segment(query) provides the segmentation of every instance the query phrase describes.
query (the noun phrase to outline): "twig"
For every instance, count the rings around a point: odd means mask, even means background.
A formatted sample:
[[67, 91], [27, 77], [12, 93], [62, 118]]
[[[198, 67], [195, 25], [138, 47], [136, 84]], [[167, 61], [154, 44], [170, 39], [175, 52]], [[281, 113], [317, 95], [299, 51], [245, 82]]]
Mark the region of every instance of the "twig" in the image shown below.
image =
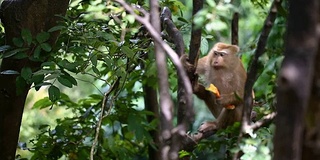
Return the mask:
[[104, 95], [104, 97], [102, 103], [101, 110], [101, 114], [99, 118], [98, 124], [96, 128], [96, 131], [95, 138], [91, 147], [90, 156], [90, 160], [94, 160], [93, 155], [94, 157], [94, 151], [96, 144], [97, 146], [99, 134], [102, 122], [104, 116], [103, 115], [106, 105], [106, 102], [111, 92], [117, 88], [119, 84], [120, 80], [120, 78], [117, 78], [117, 79], [110, 88]]
[[251, 125], [250, 124], [250, 129], [254, 131], [269, 123], [274, 120], [275, 116], [277, 115], [276, 112], [273, 112], [265, 116], [258, 121]]

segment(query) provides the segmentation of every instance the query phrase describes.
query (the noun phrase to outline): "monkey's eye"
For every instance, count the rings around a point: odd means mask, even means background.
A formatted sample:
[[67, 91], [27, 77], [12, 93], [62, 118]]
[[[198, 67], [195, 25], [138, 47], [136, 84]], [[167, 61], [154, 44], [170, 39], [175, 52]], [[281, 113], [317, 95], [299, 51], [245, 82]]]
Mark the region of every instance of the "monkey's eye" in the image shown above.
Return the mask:
[[214, 51], [214, 55], [217, 56], [219, 55], [219, 52]]
[[227, 54], [223, 52], [220, 52], [220, 56], [222, 57]]

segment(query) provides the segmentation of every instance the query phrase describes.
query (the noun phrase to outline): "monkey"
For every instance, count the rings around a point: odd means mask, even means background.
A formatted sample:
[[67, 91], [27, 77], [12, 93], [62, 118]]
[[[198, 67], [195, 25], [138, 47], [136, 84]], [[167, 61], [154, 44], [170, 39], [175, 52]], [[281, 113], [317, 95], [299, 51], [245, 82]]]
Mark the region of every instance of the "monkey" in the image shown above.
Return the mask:
[[[220, 92], [220, 96], [218, 97], [211, 92], [207, 90], [203, 85], [197, 82], [193, 86], [193, 91], [196, 96], [204, 101], [216, 120], [203, 123], [198, 129], [199, 132], [205, 132], [209, 130], [216, 130], [227, 127], [235, 122], [240, 121], [242, 117], [243, 103], [241, 99], [244, 94], [244, 88], [247, 74], [241, 61], [239, 57], [236, 54], [240, 51], [239, 47], [235, 45], [231, 45], [220, 42], [214, 45], [207, 55], [197, 61], [197, 65], [195, 69], [195, 75], [203, 75], [207, 84], [212, 84], [216, 86]], [[193, 67], [193, 65], [187, 62], [187, 55], [183, 55], [181, 58], [181, 62], [187, 70]], [[236, 107], [233, 109], [228, 109], [224, 107], [229, 105], [233, 105]]]

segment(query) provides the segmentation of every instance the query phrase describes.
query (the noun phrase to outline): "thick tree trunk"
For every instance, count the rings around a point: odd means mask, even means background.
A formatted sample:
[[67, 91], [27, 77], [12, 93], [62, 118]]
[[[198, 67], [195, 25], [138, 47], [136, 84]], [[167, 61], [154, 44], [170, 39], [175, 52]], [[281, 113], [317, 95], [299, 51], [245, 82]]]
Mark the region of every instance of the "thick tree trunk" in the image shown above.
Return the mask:
[[[320, 50], [319, 48], [320, 44], [319, 37], [318, 38], [318, 49], [316, 57], [315, 69], [312, 87], [309, 104], [308, 107], [305, 120], [306, 121], [304, 135], [304, 140], [302, 152], [302, 159], [308, 160], [311, 159], [320, 159], [320, 122], [320, 84], [319, 86], [320, 78]], [[320, 4], [318, 1], [318, 25], [320, 25]], [[319, 31], [318, 30], [318, 34], [319, 36]]]
[[306, 110], [311, 92], [311, 85], [314, 68], [314, 61], [318, 46], [318, 38], [316, 30], [318, 19], [318, 0], [311, 0], [307, 1], [301, 0], [291, 0], [289, 3], [289, 14], [288, 21], [287, 38], [285, 56], [279, 76], [277, 95], [277, 110], [278, 114], [276, 118], [276, 130], [274, 140], [274, 160], [297, 160], [302, 158], [303, 134], [305, 125], [304, 123]]
[[[15, 37], [21, 37], [21, 30], [25, 28], [31, 31], [32, 35], [34, 36], [43, 31], [46, 31], [56, 25], [56, 22], [60, 19], [55, 15], [65, 15], [69, 2], [68, 0], [14, 0], [16, 1], [9, 0], [5, 0], [1, 6], [2, 15], [1, 16], [1, 21], [3, 22], [5, 30], [6, 42], [8, 45], [12, 45], [12, 39]], [[14, 159], [18, 140], [21, 121], [25, 100], [30, 86], [26, 86], [21, 94], [17, 95], [16, 90], [16, 82], [17, 74], [0, 74], [0, 155], [1, 159]], [[25, 59], [20, 60], [11, 58], [6, 58], [2, 60], [0, 71], [12, 70], [15, 71], [20, 72], [22, 68], [27, 66], [35, 70], [39, 69], [41, 63], [35, 63]], [[49, 40], [49, 44], [53, 46], [60, 32], [53, 32]], [[32, 55], [32, 49], [26, 54]]]

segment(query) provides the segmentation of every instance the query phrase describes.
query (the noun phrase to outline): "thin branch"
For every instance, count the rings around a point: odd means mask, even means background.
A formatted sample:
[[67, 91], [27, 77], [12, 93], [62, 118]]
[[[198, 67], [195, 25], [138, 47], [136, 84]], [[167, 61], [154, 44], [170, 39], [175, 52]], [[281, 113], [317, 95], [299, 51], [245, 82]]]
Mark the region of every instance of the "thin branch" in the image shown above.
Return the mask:
[[250, 124], [250, 129], [255, 131], [256, 130], [260, 128], [273, 121], [275, 117], [277, 114], [276, 112], [273, 112], [265, 116], [258, 121], [251, 125]]
[[101, 126], [103, 118], [104, 117], [103, 114], [106, 107], [106, 102], [111, 92], [115, 90], [118, 86], [120, 81], [120, 78], [117, 78], [117, 79], [110, 88], [104, 95], [104, 96], [101, 108], [101, 114], [99, 118], [98, 124], [96, 128], [96, 131], [95, 138], [91, 147], [90, 156], [90, 160], [94, 160], [93, 155], [94, 157], [94, 153], [95, 147], [98, 143], [98, 139]]
[[[218, 131], [216, 130], [207, 130], [204, 132], [199, 132], [192, 134], [187, 134], [183, 141], [183, 150], [191, 152], [198, 143], [203, 139], [205, 139], [213, 135]], [[247, 129], [250, 130], [254, 131], [257, 130], [262, 127], [267, 125], [273, 121], [277, 113], [273, 112], [265, 116], [258, 121], [248, 127]]]
[[164, 7], [161, 13], [160, 19], [161, 17], [161, 23], [168, 34], [169, 38], [171, 38], [173, 41], [175, 45], [175, 50], [177, 54], [179, 57], [183, 54], [185, 53], [185, 46], [182, 35], [179, 30], [175, 25], [172, 20], [172, 15], [170, 10], [168, 7]]
[[248, 70], [247, 79], [245, 86], [244, 100], [245, 100], [242, 118], [242, 132], [244, 133], [246, 132], [246, 128], [249, 127], [250, 123], [250, 118], [252, 107], [252, 100], [253, 102], [252, 95], [252, 89], [255, 82], [258, 77], [258, 60], [260, 56], [264, 53], [268, 37], [275, 20], [277, 16], [277, 5], [281, 5], [281, 0], [274, 0], [271, 6], [268, 16], [265, 21], [257, 46], [257, 48], [255, 51], [255, 53]]
[[[197, 65], [197, 61], [200, 53], [201, 37], [201, 28], [195, 29], [195, 25], [193, 22], [192, 24], [191, 39], [189, 49], [190, 47], [189, 54], [189, 62], [192, 64]], [[193, 0], [193, 12], [192, 14], [194, 19], [194, 15], [203, 8], [203, 0]], [[191, 82], [195, 80], [193, 79], [191, 79]]]

